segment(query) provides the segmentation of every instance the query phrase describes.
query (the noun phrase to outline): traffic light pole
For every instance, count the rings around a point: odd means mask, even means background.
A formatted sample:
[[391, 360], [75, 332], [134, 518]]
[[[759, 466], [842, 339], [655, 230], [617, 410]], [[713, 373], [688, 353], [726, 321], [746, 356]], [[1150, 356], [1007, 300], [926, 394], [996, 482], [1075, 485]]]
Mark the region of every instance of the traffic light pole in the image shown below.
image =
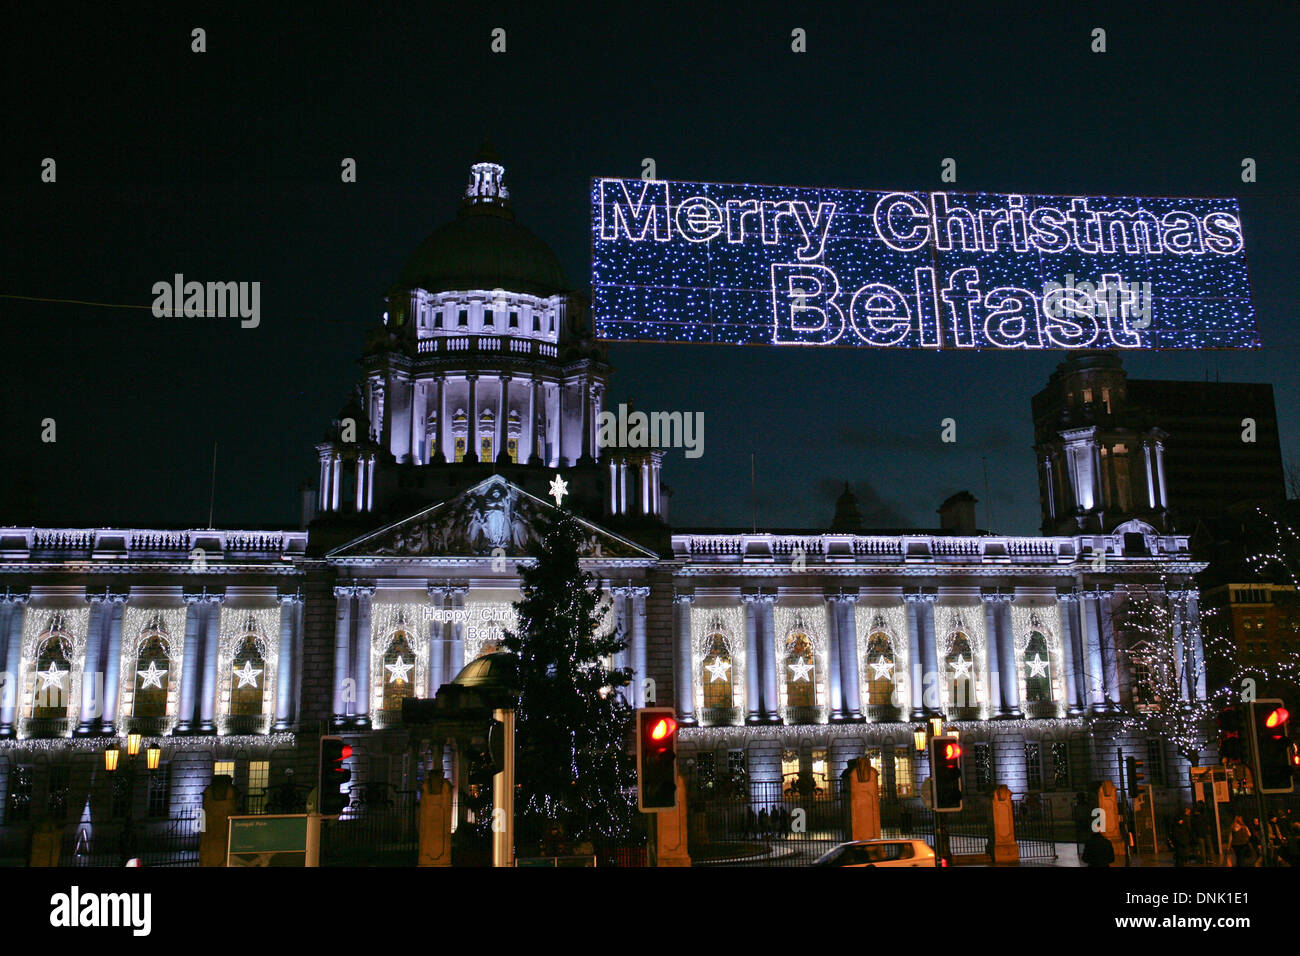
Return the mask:
[[1244, 726], [1249, 726], [1249, 732], [1243, 734], [1248, 740], [1250, 767], [1253, 779], [1257, 816], [1260, 822], [1260, 839], [1264, 865], [1269, 866], [1274, 865], [1272, 850], [1268, 829], [1268, 819], [1264, 795], [1262, 791], [1262, 770], [1258, 742], [1258, 732], [1256, 728], [1255, 701], [1246, 704], [1246, 709]]

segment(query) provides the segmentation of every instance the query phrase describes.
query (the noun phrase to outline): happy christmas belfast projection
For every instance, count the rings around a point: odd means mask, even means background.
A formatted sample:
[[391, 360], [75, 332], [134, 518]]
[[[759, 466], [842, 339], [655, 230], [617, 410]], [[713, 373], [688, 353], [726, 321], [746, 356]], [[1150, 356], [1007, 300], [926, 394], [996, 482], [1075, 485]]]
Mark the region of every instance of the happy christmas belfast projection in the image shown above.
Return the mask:
[[1189, 199], [899, 192], [595, 178], [592, 183], [593, 310], [598, 338], [620, 341], [967, 349], [1160, 349], [1259, 348], [1238, 203], [1230, 198]]

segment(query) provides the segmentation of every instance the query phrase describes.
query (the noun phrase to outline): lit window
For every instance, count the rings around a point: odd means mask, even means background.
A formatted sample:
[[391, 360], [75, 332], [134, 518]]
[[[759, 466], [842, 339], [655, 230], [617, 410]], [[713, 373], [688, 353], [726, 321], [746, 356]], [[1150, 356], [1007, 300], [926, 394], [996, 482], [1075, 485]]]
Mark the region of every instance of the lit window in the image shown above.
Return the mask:
[[1024, 651], [1025, 685], [1026, 700], [1031, 703], [1048, 702], [1052, 701], [1050, 661], [1046, 640], [1042, 633], [1034, 631]]
[[792, 635], [786, 640], [784, 670], [787, 705], [792, 708], [808, 708], [816, 706], [816, 678], [814, 654], [810, 641], [804, 633], [799, 632]]
[[702, 662], [701, 682], [703, 690], [703, 703], [705, 708], [729, 708], [733, 706], [733, 673], [732, 660], [723, 635], [718, 633], [711, 636], [708, 650]]
[[869, 638], [865, 663], [868, 680], [868, 706], [890, 706], [893, 702], [895, 670], [895, 660], [891, 642], [885, 633], [875, 632]]
[[269, 786], [269, 761], [250, 761], [249, 766], [248, 789], [248, 812], [253, 813], [263, 812]]
[[231, 760], [214, 761], [213, 777], [226, 776], [233, 782], [235, 778], [235, 761]]
[[945, 663], [948, 674], [949, 706], [956, 708], [973, 707], [977, 705], [974, 690], [974, 674], [973, 657], [970, 645], [965, 635], [958, 632], [953, 638]]
[[242, 641], [232, 662], [230, 714], [235, 715], [261, 715], [263, 711], [266, 667], [255, 638], [249, 634]]
[[135, 694], [132, 717], [160, 717], [166, 714], [170, 662], [166, 647], [160, 635], [153, 634], [141, 642], [136, 661]]
[[900, 798], [914, 796], [913, 758], [910, 751], [900, 748], [895, 751], [894, 758], [894, 783], [896, 796]]
[[388, 711], [400, 711], [403, 699], [413, 697], [414, 673], [415, 656], [410, 646], [406, 632], [397, 630], [393, 635], [383, 659], [382, 672], [376, 677], [383, 681], [382, 709]]

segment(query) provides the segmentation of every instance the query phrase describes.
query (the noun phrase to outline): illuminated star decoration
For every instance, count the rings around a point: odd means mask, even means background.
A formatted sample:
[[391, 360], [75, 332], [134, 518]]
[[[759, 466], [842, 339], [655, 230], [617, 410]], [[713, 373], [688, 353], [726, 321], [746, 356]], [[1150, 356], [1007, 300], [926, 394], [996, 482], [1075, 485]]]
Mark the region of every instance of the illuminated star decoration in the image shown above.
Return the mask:
[[555, 499], [557, 508], [561, 506], [562, 499], [567, 492], [567, 483], [558, 474], [549, 485], [549, 494]]
[[148, 669], [144, 671], [136, 671], [142, 680], [141, 689], [145, 689], [151, 687], [162, 689], [161, 679], [167, 674], [166, 669], [162, 670], [157, 669], [156, 662], [151, 660]]
[[802, 662], [797, 662], [787, 665], [792, 673], [792, 681], [810, 681], [809, 673], [813, 666], [812, 661], [804, 661]]
[[249, 686], [255, 688], [257, 687], [257, 678], [262, 672], [261, 670], [253, 669], [250, 660], [244, 663], [244, 666], [242, 670], [237, 667], [234, 670], [234, 675], [240, 679], [237, 687]]
[[403, 662], [400, 654], [395, 664], [385, 665], [386, 669], [390, 671], [389, 683], [403, 683], [407, 681], [407, 673], [414, 667], [414, 663], [407, 664]]
[[1046, 677], [1048, 662], [1039, 655], [1034, 658], [1026, 661], [1030, 677]]
[[875, 663], [870, 663], [869, 666], [873, 672], [873, 680], [879, 680], [883, 678], [892, 680], [894, 664], [880, 655]]
[[710, 682], [723, 681], [727, 679], [727, 672], [731, 666], [730, 662], [718, 658], [714, 658], [714, 663], [705, 663], [705, 668], [710, 674]]
[[62, 682], [69, 672], [65, 671], [59, 671], [56, 666], [55, 662], [51, 661], [49, 667], [48, 671], [42, 672], [38, 671], [36, 676], [41, 680], [42, 684], [40, 691], [46, 691], [52, 686], [62, 691]]
[[963, 655], [959, 654], [956, 660], [950, 664], [954, 672], [957, 677], [968, 678], [971, 676], [971, 668], [973, 662], [965, 660]]

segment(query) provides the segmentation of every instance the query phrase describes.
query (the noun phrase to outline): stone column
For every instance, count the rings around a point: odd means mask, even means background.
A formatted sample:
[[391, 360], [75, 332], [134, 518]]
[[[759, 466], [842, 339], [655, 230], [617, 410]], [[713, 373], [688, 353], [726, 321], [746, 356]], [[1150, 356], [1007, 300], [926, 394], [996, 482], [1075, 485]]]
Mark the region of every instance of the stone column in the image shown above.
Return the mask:
[[758, 595], [752, 594], [742, 594], [740, 598], [745, 607], [745, 693], [746, 723], [760, 723], [760, 708], [759, 679], [760, 663], [758, 645], [759, 622]]
[[647, 650], [645, 601], [650, 592], [649, 586], [630, 587], [628, 593], [632, 600], [632, 626], [633, 634], [632, 657], [634, 698], [636, 707], [645, 707], [645, 681], [647, 677]]
[[1104, 704], [1103, 667], [1098, 607], [1099, 592], [1083, 592], [1082, 597], [1082, 611], [1086, 648], [1086, 662], [1085, 677], [1089, 710], [1093, 712], [1104, 712], [1105, 708]]
[[498, 413], [496, 417], [496, 435], [494, 450], [498, 461], [502, 460], [503, 454], [507, 462], [509, 459], [507, 445], [508, 436], [509, 384], [511, 376], [502, 373], [499, 378]]
[[927, 715], [924, 703], [923, 664], [921, 653], [921, 629], [919, 615], [920, 594], [907, 593], [903, 595], [907, 612], [910, 674], [911, 720], [921, 719]]
[[917, 617], [923, 673], [927, 675], [934, 675], [934, 682], [935, 693], [940, 695], [934, 707], [923, 703], [926, 716], [938, 715], [942, 700], [940, 688], [944, 676], [941, 672], [937, 660], [937, 650], [934, 621], [934, 607], [937, 600], [937, 594], [918, 594]]
[[349, 712], [347, 705], [355, 702], [355, 692], [349, 692], [347, 683], [350, 671], [350, 645], [353, 586], [337, 586], [333, 589], [336, 600], [336, 629], [334, 661], [333, 715], [336, 727]]
[[107, 659], [105, 671], [105, 682], [103, 732], [110, 735], [115, 732], [114, 724], [116, 720], [120, 689], [119, 678], [124, 607], [130, 597], [127, 592], [107, 595], [111, 606], [108, 622]]
[[1185, 639], [1185, 631], [1181, 591], [1170, 591], [1165, 596], [1168, 603], [1173, 642], [1173, 657], [1177, 671], [1179, 699], [1185, 702], [1189, 700], [1189, 678], [1187, 649]]
[[6, 622], [7, 639], [4, 672], [5, 685], [0, 691], [0, 737], [13, 737], [17, 707], [20, 696], [21, 649], [24, 614], [24, 606], [28, 600], [28, 595], [9, 594], [5, 602], [9, 609]]
[[1013, 718], [1020, 718], [1024, 716], [1019, 704], [1019, 680], [1018, 667], [1015, 655], [1015, 636], [1013, 630], [1011, 609], [1013, 594], [1000, 594], [995, 604], [996, 633], [1000, 649], [999, 656], [1001, 661], [1002, 681], [1001, 698], [999, 704], [1002, 713]]
[[338, 511], [340, 507], [341, 469], [341, 456], [336, 450], [332, 455], [331, 462], [331, 477], [330, 510], [334, 511]]
[[321, 453], [319, 462], [320, 466], [318, 492], [318, 510], [324, 512], [329, 510], [330, 480], [330, 462], [329, 453]]
[[674, 593], [675, 639], [678, 673], [677, 688], [677, 710], [683, 725], [691, 726], [697, 723], [694, 710], [694, 691], [696, 675], [694, 670], [691, 625], [691, 606], [695, 597], [691, 594]]
[[364, 509], [366, 497], [365, 491], [366, 481], [366, 469], [363, 455], [358, 454], [355, 463], [355, 482], [354, 497], [355, 511], [360, 514]]
[[1117, 650], [1113, 618], [1112, 594], [1104, 592], [1098, 592], [1097, 609], [1099, 620], [1100, 644], [1102, 668], [1102, 684], [1106, 710], [1111, 713], [1119, 709]]
[[1053, 473], [1050, 455], [1045, 455], [1043, 461], [1045, 489], [1047, 494], [1048, 511], [1050, 519], [1055, 520], [1056, 516], [1055, 494]]
[[[104, 595], [89, 595], [90, 607], [84, 664], [82, 672], [81, 699], [78, 724], [75, 732], [82, 735], [91, 733], [101, 720], [103, 701], [103, 669], [101, 657], [103, 650], [107, 608]], [[99, 686], [96, 694], [97, 681]]]
[[[829, 718], [830, 722], [840, 722], [843, 718], [843, 709], [840, 658], [840, 606], [837, 595], [828, 595], [824, 597], [828, 625], [827, 658], [827, 690]], [[783, 668], [784, 664], [782, 655], [778, 653], [776, 663], [778, 668]], [[786, 674], [781, 674], [781, 679], [785, 678]]]
[[589, 377], [584, 376], [581, 386], [582, 417], [581, 421], [582, 433], [581, 449], [579, 461], [584, 462], [592, 459], [591, 444], [591, 383]]
[[199, 731], [203, 733], [211, 733], [216, 731], [215, 714], [217, 691], [217, 672], [220, 636], [219, 628], [221, 605], [225, 599], [224, 595], [206, 594], [204, 599], [209, 605], [205, 626], [206, 632], [203, 643], [203, 658], [202, 691], [200, 699], [200, 718]]
[[280, 622], [275, 691], [276, 695], [274, 730], [282, 731], [290, 729], [292, 717], [293, 673], [295, 651], [298, 635], [296, 627], [296, 610], [301, 598], [298, 594], [277, 594], [277, 601], [280, 607]]
[[1003, 684], [1009, 679], [1014, 679], [1014, 673], [1009, 673], [1005, 663], [998, 618], [998, 603], [1005, 597], [995, 590], [982, 592], [980, 596], [984, 607], [985, 631], [989, 649], [989, 701], [990, 713], [994, 716], [1002, 716], [1006, 714]]
[[861, 683], [859, 667], [859, 657], [855, 610], [857, 594], [839, 594], [839, 601], [841, 617], [840, 638], [841, 679], [844, 711], [846, 720], [858, 722], [864, 720], [861, 703]]
[[1166, 483], [1166, 477], [1163, 452], [1164, 452], [1164, 447], [1162, 442], [1157, 441], [1155, 444], [1155, 458], [1160, 504], [1161, 508], [1168, 508], [1168, 499]]
[[759, 601], [760, 621], [759, 647], [766, 665], [764, 675], [764, 709], [767, 722], [776, 724], [783, 723], [780, 711], [777, 678], [777, 663], [775, 656], [774, 605], [777, 599], [777, 594], [761, 594]]
[[1064, 671], [1063, 678], [1066, 693], [1067, 715], [1076, 716], [1081, 714], [1079, 682], [1079, 666], [1080, 654], [1078, 642], [1078, 596], [1069, 592], [1058, 592], [1057, 597], [1059, 616], [1062, 632], [1060, 636]]
[[[464, 636], [465, 625], [462, 619], [452, 623], [452, 640], [450, 646], [450, 660], [447, 673], [449, 681], [455, 678], [463, 667], [468, 663], [465, 659]], [[464, 611], [466, 604], [466, 598], [469, 588], [463, 584], [449, 587], [448, 592], [451, 599], [453, 611]]]
[[1192, 673], [1194, 688], [1194, 699], [1199, 701], [1207, 698], [1207, 678], [1203, 644], [1203, 638], [1199, 615], [1199, 591], [1194, 588], [1187, 591], [1186, 605], [1192, 664]]
[[467, 447], [464, 462], [478, 462], [479, 437], [478, 430], [479, 426], [476, 387], [477, 374], [472, 373], [465, 376], [469, 384], [468, 405], [468, 412]]
[[191, 733], [195, 728], [197, 688], [200, 670], [199, 663], [200, 636], [207, 607], [202, 594], [184, 594], [186, 608], [186, 622], [183, 649], [183, 669], [180, 678], [178, 717], [174, 732], [180, 734]]
[[541, 380], [537, 377], [533, 376], [529, 393], [528, 437], [530, 453], [524, 461], [528, 464], [533, 465], [542, 465], [542, 447], [541, 436], [537, 427], [539, 407], [541, 403], [540, 398]]
[[[548, 462], [549, 467], [563, 467], [567, 465], [564, 443], [564, 397], [565, 386], [563, 382], [556, 382], [555, 387], [555, 406], [556, 410], [555, 425], [556, 429], [554, 446], [555, 452], [553, 465]], [[550, 400], [548, 395], [547, 402], [549, 407]]]
[[439, 464], [447, 462], [447, 457], [445, 453], [445, 422], [446, 418], [445, 399], [445, 375], [440, 374], [435, 377], [436, 391], [435, 449], [430, 458], [431, 463]]
[[357, 683], [357, 698], [354, 724], [360, 728], [366, 728], [370, 726], [369, 712], [372, 694], [371, 681], [371, 649], [372, 645], [371, 624], [371, 601], [376, 589], [373, 586], [356, 587], [357, 605], [357, 616], [354, 672]]
[[427, 592], [435, 613], [430, 617], [429, 632], [429, 684], [426, 695], [430, 698], [435, 697], [439, 688], [448, 681], [446, 674], [446, 642], [444, 636], [448, 624], [442, 618], [446, 603], [443, 587], [427, 586]]

